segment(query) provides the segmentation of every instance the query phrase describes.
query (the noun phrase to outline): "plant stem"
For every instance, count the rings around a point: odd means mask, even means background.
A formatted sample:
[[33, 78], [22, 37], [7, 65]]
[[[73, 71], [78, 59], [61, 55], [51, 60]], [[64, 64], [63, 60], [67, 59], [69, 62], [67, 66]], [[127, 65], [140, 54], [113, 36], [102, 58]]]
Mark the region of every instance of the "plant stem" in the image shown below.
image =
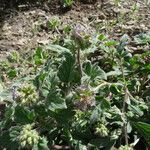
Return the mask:
[[[123, 65], [122, 58], [120, 59], [121, 63], [120, 68], [121, 68], [122, 76], [124, 83], [124, 88], [125, 96], [124, 97], [122, 110], [123, 116], [125, 116], [126, 110], [126, 103], [129, 97], [128, 90], [126, 83], [126, 81], [124, 73]], [[128, 145], [128, 140], [127, 127], [127, 123], [125, 122], [123, 126], [123, 128], [125, 139], [125, 144]]]
[[129, 144], [128, 141], [128, 139], [127, 128], [127, 124], [125, 122], [123, 127], [124, 131], [125, 141], [126, 146], [127, 145]]
[[77, 55], [77, 59], [79, 70], [80, 76], [82, 79], [83, 74], [81, 60], [81, 56], [80, 49], [78, 47]]

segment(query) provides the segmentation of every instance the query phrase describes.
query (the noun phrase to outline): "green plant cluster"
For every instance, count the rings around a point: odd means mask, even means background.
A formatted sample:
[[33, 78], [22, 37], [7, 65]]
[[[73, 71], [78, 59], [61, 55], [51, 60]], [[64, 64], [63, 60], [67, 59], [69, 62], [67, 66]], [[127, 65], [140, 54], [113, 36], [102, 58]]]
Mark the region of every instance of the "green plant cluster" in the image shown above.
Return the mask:
[[38, 144], [39, 140], [39, 136], [37, 131], [33, 130], [32, 131], [32, 127], [29, 123], [29, 125], [25, 125], [20, 133], [19, 138], [19, 142], [22, 148], [23, 146], [23, 148], [26, 147], [28, 149], [32, 148], [33, 146]]
[[[128, 41], [127, 36], [123, 36], [120, 41], [116, 41], [109, 39], [104, 35], [86, 35], [86, 30], [82, 35], [77, 26], [74, 32], [66, 36], [62, 42], [58, 39], [52, 44], [39, 47], [32, 53], [27, 53], [22, 55], [15, 51], [9, 55], [8, 59], [0, 62], [1, 78], [0, 100], [5, 102], [6, 106], [4, 116], [0, 122], [0, 149], [15, 150], [19, 149], [34, 150], [44, 150], [68, 147], [70, 149], [81, 150], [85, 149], [92, 150], [104, 149], [109, 150], [114, 147], [124, 150], [133, 150], [135, 145], [143, 139], [146, 148], [150, 148], [150, 94], [149, 96], [150, 87], [149, 83], [150, 77], [150, 65], [148, 60], [150, 52], [144, 52], [141, 54], [133, 54], [125, 48]], [[148, 40], [144, 36], [144, 43]]]

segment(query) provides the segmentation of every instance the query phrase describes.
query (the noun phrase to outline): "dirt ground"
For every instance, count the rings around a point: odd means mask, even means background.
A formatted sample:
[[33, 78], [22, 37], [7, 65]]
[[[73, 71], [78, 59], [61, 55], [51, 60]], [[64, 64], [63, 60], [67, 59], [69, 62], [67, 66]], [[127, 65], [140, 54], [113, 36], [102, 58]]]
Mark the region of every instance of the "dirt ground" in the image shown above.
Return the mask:
[[[9, 51], [14, 50], [23, 51], [27, 50], [31, 50], [35, 48], [40, 44], [47, 44], [54, 40], [61, 32], [63, 27], [68, 24], [71, 25], [75, 25], [76, 23], [80, 23], [84, 25], [89, 29], [97, 33], [103, 33], [114, 39], [118, 39], [124, 34], [128, 34], [131, 38], [131, 42], [134, 35], [141, 33], [148, 33], [150, 30], [150, 5], [142, 0], [138, 0], [136, 3], [134, 0], [128, 0], [117, 5], [113, 2], [116, 0], [106, 0], [103, 5], [101, 1], [102, 0], [98, 0], [95, 4], [84, 4], [78, 2], [74, 4], [72, 10], [63, 13], [56, 2], [50, 3], [51, 4], [46, 4], [42, 7], [37, 7], [35, 6], [30, 8], [26, 5], [18, 5], [18, 9], [7, 8], [7, 9], [0, 8], [0, 59], [5, 57]], [[59, 33], [50, 31], [45, 29], [46, 23], [49, 20], [54, 17], [58, 17], [61, 23], [60, 28], [58, 27]], [[130, 49], [134, 50], [142, 49], [139, 46], [130, 44]], [[145, 47], [146, 51], [150, 47]]]

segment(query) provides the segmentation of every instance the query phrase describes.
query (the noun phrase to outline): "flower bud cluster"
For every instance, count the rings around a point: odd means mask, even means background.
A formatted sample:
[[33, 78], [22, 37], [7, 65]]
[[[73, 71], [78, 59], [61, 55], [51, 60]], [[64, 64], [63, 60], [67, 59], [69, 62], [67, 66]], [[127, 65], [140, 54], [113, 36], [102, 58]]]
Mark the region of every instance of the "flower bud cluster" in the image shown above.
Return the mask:
[[74, 37], [80, 40], [82, 40], [86, 34], [87, 32], [86, 33], [86, 28], [82, 25], [81, 24], [77, 24], [74, 29]]
[[118, 149], [121, 150], [133, 150], [133, 148], [126, 145], [124, 146], [122, 146]]
[[83, 114], [83, 112], [79, 110], [76, 110], [75, 119], [77, 121], [78, 121], [82, 118]]
[[38, 96], [36, 90], [34, 86], [30, 84], [26, 84], [22, 85], [22, 87], [18, 89], [18, 96], [19, 94], [18, 103], [19, 101], [22, 105], [29, 106], [37, 102], [38, 98]]
[[103, 124], [102, 123], [98, 124], [98, 126], [96, 128], [96, 134], [100, 135], [100, 136], [104, 137], [108, 136], [109, 131], [108, 130], [106, 126]]
[[76, 97], [75, 105], [77, 109], [84, 111], [88, 110], [90, 107], [95, 106], [95, 96], [93, 92], [87, 87], [82, 85], [82, 86], [76, 88], [75, 99]]
[[121, 129], [117, 129], [113, 131], [112, 130], [110, 137], [112, 137], [110, 138], [114, 140], [119, 139], [117, 138], [121, 135], [122, 131]]
[[36, 130], [32, 129], [32, 125], [28, 124], [24, 126], [22, 131], [21, 132], [19, 136], [19, 142], [21, 146], [21, 147], [26, 148], [31, 148], [35, 145], [38, 144], [40, 137], [38, 134], [38, 132]]

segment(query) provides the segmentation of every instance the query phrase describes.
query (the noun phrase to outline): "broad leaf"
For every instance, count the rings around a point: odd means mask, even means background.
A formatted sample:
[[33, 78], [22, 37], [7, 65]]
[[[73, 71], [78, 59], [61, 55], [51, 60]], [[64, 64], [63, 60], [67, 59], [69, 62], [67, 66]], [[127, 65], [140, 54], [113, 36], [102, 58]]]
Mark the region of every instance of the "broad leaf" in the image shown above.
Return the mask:
[[138, 130], [140, 134], [146, 138], [149, 138], [150, 140], [150, 124], [149, 124], [142, 122], [138, 122], [136, 123], [137, 122], [133, 123], [134, 127]]
[[46, 105], [47, 105], [49, 110], [54, 111], [58, 109], [66, 109], [67, 108], [65, 100], [62, 98], [61, 97], [61, 96], [58, 91], [50, 91], [47, 97]]
[[34, 122], [35, 118], [35, 114], [33, 110], [31, 110], [31, 111], [26, 108], [21, 106], [17, 106], [15, 109], [15, 120], [17, 123], [24, 124], [30, 123]]
[[105, 79], [107, 79], [106, 73], [96, 64], [92, 65], [90, 61], [89, 61], [85, 63], [84, 66], [84, 70], [85, 74], [89, 76], [91, 79], [91, 80], [98, 79], [102, 79], [100, 80]]
[[48, 50], [50, 50], [54, 52], [57, 52], [59, 54], [65, 53], [67, 53], [65, 52], [70, 53], [70, 50], [66, 48], [59, 45], [56, 45], [50, 44], [44, 47], [44, 48]]
[[49, 150], [48, 143], [47, 139], [45, 138], [41, 138], [39, 141], [38, 146], [38, 150]]
[[65, 59], [62, 63], [59, 68], [58, 75], [59, 79], [66, 84], [72, 81], [73, 81], [75, 74], [75, 67], [74, 69], [75, 65], [74, 67], [75, 63], [75, 59], [74, 56], [70, 55], [72, 54], [66, 53], [65, 54]]

